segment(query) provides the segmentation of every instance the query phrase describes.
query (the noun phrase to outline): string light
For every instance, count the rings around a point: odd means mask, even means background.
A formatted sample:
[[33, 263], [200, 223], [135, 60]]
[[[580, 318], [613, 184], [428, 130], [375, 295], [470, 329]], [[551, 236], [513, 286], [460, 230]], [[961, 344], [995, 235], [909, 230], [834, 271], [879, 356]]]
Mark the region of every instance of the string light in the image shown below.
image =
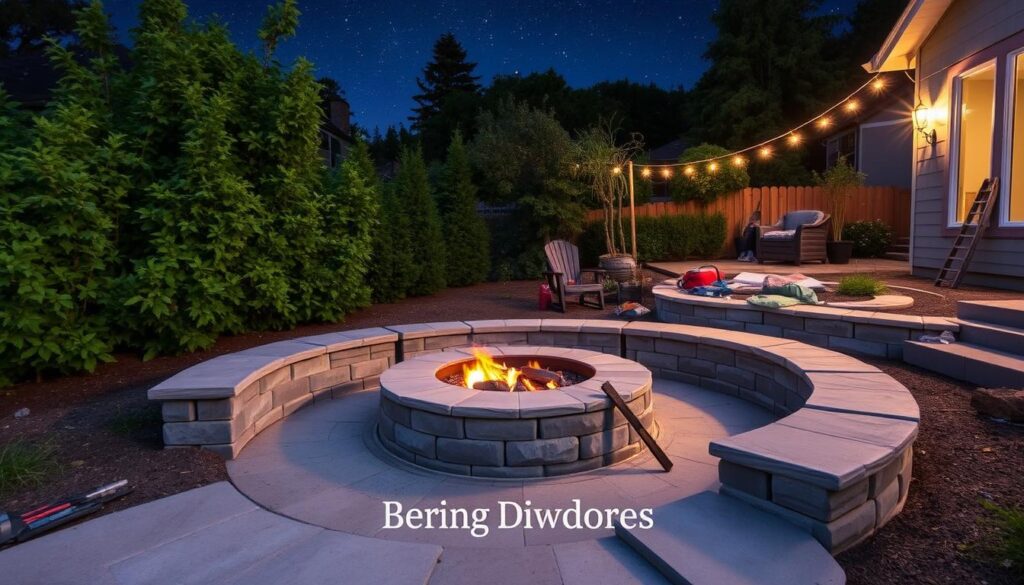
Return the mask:
[[713, 173], [717, 171], [718, 170], [718, 166], [717, 162], [710, 162], [707, 167], [708, 171]]
[[772, 151], [771, 147], [767, 146], [764, 146], [759, 149], [759, 156], [763, 159], [767, 159], [771, 157]]
[[846, 111], [851, 112], [856, 112], [860, 107], [860, 103], [856, 100], [851, 100], [846, 103], [845, 107]]
[[684, 170], [684, 174], [689, 177], [689, 176], [693, 176], [695, 172], [695, 170], [693, 166], [687, 166]]
[[623, 169], [619, 166], [617, 166], [613, 168], [612, 172], [616, 175], [621, 174], [622, 170]]
[[879, 93], [884, 90], [886, 86], [886, 82], [884, 78], [878, 76], [871, 84], [872, 89], [875, 93]]
[[661, 174], [664, 179], [668, 179], [671, 178], [672, 172], [670, 168], [666, 167], [665, 167], [661, 169]]
[[649, 178], [651, 175], [651, 169], [648, 167], [644, 167], [641, 171], [641, 176], [645, 178]]
[[742, 156], [736, 155], [732, 160], [734, 166], [740, 167], [744, 166], [745, 162], [746, 162], [744, 158]]
[[821, 128], [828, 128], [831, 124], [831, 119], [827, 116], [823, 116], [818, 120], [817, 125]]
[[800, 135], [794, 132], [789, 135], [787, 139], [788, 143], [792, 146], [796, 146], [800, 144], [802, 139], [801, 139]]

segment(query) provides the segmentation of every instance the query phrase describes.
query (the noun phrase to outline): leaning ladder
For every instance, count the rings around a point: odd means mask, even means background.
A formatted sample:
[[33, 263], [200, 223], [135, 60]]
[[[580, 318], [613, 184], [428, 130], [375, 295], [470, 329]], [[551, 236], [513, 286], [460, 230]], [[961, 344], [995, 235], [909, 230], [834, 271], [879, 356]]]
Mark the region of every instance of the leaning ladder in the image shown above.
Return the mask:
[[979, 241], [990, 220], [993, 210], [998, 191], [998, 177], [983, 180], [981, 188], [964, 219], [959, 232], [954, 240], [952, 248], [935, 281], [935, 285], [941, 287], [958, 288]]

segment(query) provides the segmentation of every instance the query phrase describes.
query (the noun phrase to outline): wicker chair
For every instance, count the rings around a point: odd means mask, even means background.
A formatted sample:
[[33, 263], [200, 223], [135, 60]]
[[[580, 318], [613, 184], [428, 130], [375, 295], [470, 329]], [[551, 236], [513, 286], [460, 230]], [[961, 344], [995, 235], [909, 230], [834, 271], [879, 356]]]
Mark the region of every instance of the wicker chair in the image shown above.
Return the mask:
[[[579, 294], [579, 304], [601, 309], [605, 308], [603, 288], [603, 269], [580, 269], [579, 254], [578, 248], [570, 242], [563, 240], [555, 240], [545, 244], [545, 252], [550, 270], [544, 273], [553, 296], [552, 304], [562, 312], [566, 310], [565, 294]], [[593, 283], [583, 283], [582, 276], [588, 273], [593, 275]], [[586, 302], [587, 295], [596, 295], [596, 300], [591, 303]]]
[[791, 262], [799, 266], [802, 262], [815, 261], [828, 262], [826, 248], [831, 218], [828, 214], [813, 210], [801, 210], [787, 213], [774, 225], [759, 227], [756, 253], [759, 263], [766, 261]]

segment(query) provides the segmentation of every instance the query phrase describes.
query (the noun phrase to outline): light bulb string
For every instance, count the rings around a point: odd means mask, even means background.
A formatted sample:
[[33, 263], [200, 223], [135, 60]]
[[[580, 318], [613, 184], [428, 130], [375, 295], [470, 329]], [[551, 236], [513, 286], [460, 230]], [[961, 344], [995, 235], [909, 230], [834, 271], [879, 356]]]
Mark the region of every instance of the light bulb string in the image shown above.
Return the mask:
[[759, 149], [779, 140], [792, 136], [800, 130], [820, 120], [827, 115], [847, 103], [867, 87], [880, 79], [882, 75], [875, 75], [834, 105], [803, 123], [774, 137], [765, 140], [756, 144], [718, 156], [693, 161], [657, 164], [641, 163], [635, 163], [636, 167], [657, 169], [664, 168], [684, 167], [717, 161], [740, 155], [755, 150]]

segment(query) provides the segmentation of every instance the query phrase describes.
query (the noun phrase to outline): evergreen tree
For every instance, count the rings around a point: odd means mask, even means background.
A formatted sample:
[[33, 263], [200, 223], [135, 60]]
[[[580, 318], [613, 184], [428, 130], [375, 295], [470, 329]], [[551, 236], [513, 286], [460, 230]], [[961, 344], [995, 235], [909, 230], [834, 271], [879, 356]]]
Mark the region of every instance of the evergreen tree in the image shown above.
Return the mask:
[[487, 277], [490, 267], [489, 235], [486, 224], [477, 211], [476, 188], [472, 181], [472, 171], [465, 145], [459, 132], [455, 132], [448, 148], [448, 155], [438, 190], [438, 205], [445, 237], [447, 283], [452, 286], [463, 286], [478, 283]]
[[412, 243], [411, 247], [413, 264], [410, 271], [410, 279], [407, 292], [411, 295], [426, 295], [435, 293], [445, 287], [445, 259], [444, 238], [436, 205], [431, 193], [427, 170], [420, 148], [407, 148], [401, 152], [398, 172], [394, 181], [395, 203], [399, 205], [408, 222], [408, 233]]
[[422, 78], [417, 78], [417, 86], [421, 92], [413, 97], [418, 105], [412, 110], [416, 113], [410, 117], [414, 128], [420, 135], [427, 160], [442, 159], [452, 132], [460, 127], [470, 125], [477, 113], [480, 87], [477, 82], [479, 77], [472, 74], [477, 64], [467, 61], [467, 52], [451, 33], [445, 33], [434, 44], [432, 61], [425, 66]]

